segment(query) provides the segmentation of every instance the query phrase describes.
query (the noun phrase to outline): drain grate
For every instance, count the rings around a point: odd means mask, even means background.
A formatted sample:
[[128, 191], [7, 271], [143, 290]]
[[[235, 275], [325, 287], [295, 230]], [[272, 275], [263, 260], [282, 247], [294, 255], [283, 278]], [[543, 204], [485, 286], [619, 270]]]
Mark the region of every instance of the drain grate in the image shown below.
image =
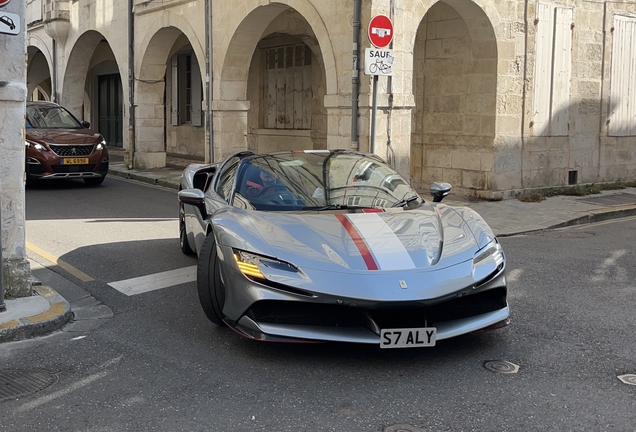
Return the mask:
[[492, 372], [506, 374], [516, 374], [519, 370], [519, 366], [513, 363], [507, 361], [499, 360], [493, 360], [484, 362], [484, 367], [488, 370]]
[[39, 370], [0, 370], [0, 402], [25, 396], [38, 392], [56, 383], [58, 379], [56, 375], [47, 371]]
[[619, 193], [617, 194], [602, 196], [594, 198], [584, 198], [578, 200], [586, 203], [607, 206], [616, 206], [631, 205], [636, 204], [636, 194], [626, 193]]

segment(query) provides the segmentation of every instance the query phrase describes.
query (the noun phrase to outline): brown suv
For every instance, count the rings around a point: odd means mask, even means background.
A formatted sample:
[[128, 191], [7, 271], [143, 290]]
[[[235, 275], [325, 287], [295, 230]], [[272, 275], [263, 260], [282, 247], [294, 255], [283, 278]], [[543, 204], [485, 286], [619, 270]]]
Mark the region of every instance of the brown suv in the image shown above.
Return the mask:
[[26, 164], [25, 168], [28, 184], [39, 180], [62, 179], [82, 179], [89, 185], [100, 185], [106, 176], [109, 168], [109, 156], [105, 141], [101, 134], [91, 131], [89, 122], [80, 122], [66, 109], [54, 103], [48, 102], [27, 102], [26, 113]]

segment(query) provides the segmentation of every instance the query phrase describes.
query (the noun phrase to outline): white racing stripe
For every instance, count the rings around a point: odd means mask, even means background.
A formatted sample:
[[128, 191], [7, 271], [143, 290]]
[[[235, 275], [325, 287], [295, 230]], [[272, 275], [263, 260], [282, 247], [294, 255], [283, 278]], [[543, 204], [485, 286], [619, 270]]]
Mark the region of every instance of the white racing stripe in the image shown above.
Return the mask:
[[378, 214], [372, 213], [364, 214], [347, 214], [346, 216], [358, 231], [376, 260], [377, 263], [381, 270], [390, 270], [411, 269], [416, 268], [410, 255], [400, 240], [397, 236]]
[[149, 275], [110, 283], [108, 285], [124, 294], [130, 296], [178, 285], [191, 282], [196, 281], [196, 273], [197, 265], [184, 268]]

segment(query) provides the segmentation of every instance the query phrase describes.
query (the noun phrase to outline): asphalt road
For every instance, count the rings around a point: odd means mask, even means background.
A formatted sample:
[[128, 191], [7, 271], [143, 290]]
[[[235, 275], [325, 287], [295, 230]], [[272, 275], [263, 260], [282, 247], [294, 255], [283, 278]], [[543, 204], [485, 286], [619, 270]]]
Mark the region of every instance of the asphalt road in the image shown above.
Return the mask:
[[[58, 273], [108, 306], [115, 314], [103, 326], [80, 335], [60, 332], [45, 338], [0, 345], [0, 370], [43, 370], [55, 373], [59, 381], [37, 394], [0, 403], [0, 430], [16, 431], [418, 431], [634, 431], [636, 423], [636, 387], [622, 383], [617, 376], [636, 373], [636, 313], [636, 219], [615, 220], [608, 223], [534, 235], [501, 239], [507, 255], [512, 325], [499, 331], [441, 341], [433, 348], [382, 350], [377, 347], [339, 344], [289, 345], [254, 343], [208, 322], [199, 305], [193, 281], [130, 296], [113, 288], [112, 282], [186, 268], [197, 263], [194, 258], [183, 256], [178, 248], [175, 191], [108, 178], [102, 187], [90, 189], [78, 183], [27, 190], [27, 242], [82, 273], [72, 274], [30, 251], [28, 255]], [[483, 365], [491, 360], [506, 361], [518, 366], [517, 373], [505, 374], [490, 371]]]

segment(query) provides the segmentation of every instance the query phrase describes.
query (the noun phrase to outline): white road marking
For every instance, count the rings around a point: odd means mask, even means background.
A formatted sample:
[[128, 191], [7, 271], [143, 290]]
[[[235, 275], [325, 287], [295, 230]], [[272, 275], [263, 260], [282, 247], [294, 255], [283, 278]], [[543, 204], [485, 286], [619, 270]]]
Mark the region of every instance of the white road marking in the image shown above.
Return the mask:
[[347, 214], [346, 216], [356, 228], [368, 246], [376, 260], [381, 270], [413, 269], [415, 266], [410, 255], [398, 237], [378, 214], [370, 213], [364, 214]]
[[196, 281], [196, 272], [197, 266], [191, 266], [189, 267], [163, 272], [144, 276], [110, 283], [108, 285], [124, 294], [130, 296], [178, 285], [191, 282]]
[[42, 397], [36, 400], [30, 401], [15, 409], [16, 412], [23, 412], [32, 410], [42, 405], [80, 389], [108, 375], [110, 372], [100, 372], [83, 379], [71, 385], [67, 388]]

